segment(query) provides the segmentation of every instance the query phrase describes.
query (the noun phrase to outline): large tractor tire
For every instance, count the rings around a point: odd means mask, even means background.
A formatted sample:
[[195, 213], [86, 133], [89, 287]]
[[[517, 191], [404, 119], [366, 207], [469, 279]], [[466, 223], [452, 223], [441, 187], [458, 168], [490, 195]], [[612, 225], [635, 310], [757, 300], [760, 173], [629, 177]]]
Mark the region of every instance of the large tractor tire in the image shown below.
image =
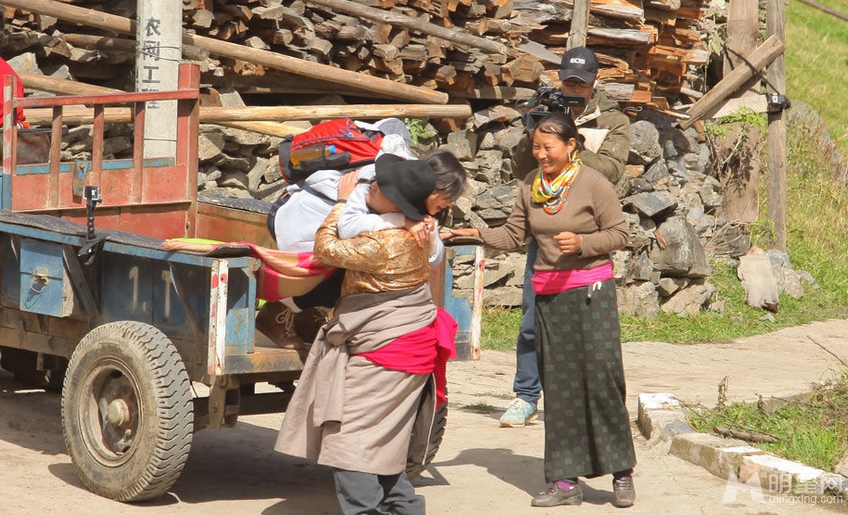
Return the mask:
[[186, 462], [191, 445], [193, 429], [193, 408], [190, 381], [180, 356], [172, 342], [158, 329], [140, 322], [124, 321], [102, 325], [89, 332], [78, 345], [70, 360], [64, 383], [62, 398], [62, 419], [65, 443], [75, 468], [85, 486], [98, 495], [122, 502], [140, 501], [160, 497], [176, 482]]
[[445, 402], [437, 408], [430, 437], [424, 464], [411, 462], [407, 463], [406, 473], [409, 478], [413, 478], [419, 476], [433, 460], [438, 451], [444, 435], [447, 421], [448, 402]]

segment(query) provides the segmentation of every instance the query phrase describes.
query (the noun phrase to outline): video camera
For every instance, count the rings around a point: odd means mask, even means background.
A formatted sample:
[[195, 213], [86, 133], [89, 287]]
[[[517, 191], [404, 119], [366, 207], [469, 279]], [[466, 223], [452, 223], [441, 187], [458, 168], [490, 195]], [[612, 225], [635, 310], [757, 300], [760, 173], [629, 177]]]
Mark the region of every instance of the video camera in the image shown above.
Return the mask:
[[519, 103], [518, 107], [526, 108], [530, 109], [522, 117], [528, 132], [532, 132], [540, 121], [549, 115], [554, 112], [562, 112], [572, 117], [571, 108], [579, 108], [585, 106], [585, 100], [583, 96], [575, 95], [564, 95], [560, 89], [550, 86], [543, 86], [538, 89], [528, 101]]

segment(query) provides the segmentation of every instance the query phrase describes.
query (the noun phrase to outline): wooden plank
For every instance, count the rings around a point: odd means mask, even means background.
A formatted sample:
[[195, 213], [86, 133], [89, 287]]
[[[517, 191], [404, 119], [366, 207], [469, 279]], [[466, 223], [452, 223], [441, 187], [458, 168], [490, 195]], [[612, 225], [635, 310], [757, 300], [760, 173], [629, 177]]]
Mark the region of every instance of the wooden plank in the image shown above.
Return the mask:
[[[200, 122], [204, 123], [311, 120], [347, 117], [359, 119], [380, 119], [390, 117], [431, 118], [454, 118], [461, 119], [471, 116], [470, 106], [464, 105], [449, 105], [437, 106], [426, 104], [395, 104], [359, 105], [346, 104], [341, 105], [297, 106], [225, 107], [201, 107], [200, 112]], [[70, 107], [65, 109], [64, 122], [70, 124], [91, 123], [93, 115], [92, 109], [83, 107]], [[130, 108], [105, 108], [104, 113], [105, 122], [117, 123], [130, 121]], [[43, 123], [52, 119], [52, 110], [44, 109], [29, 109], [24, 111], [29, 121], [31, 115], [33, 124]]]
[[597, 28], [593, 28], [588, 30], [588, 44], [591, 46], [605, 46], [628, 45], [642, 46], [651, 44], [656, 38], [656, 32], [647, 27], [645, 30], [639, 29]]
[[[590, 5], [590, 12], [597, 15], [608, 16], [612, 18], [627, 20], [636, 23], [640, 23], [644, 22], [644, 11], [640, 1], [638, 4], [629, 2], [625, 0], [593, 0]], [[563, 4], [573, 8], [574, 2], [566, 0]]]

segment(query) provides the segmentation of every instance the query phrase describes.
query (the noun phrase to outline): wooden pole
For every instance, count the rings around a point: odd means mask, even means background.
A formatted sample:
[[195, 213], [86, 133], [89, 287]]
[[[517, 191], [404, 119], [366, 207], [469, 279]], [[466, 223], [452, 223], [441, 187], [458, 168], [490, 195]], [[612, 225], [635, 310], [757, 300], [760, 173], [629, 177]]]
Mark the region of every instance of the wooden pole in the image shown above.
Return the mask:
[[[27, 88], [43, 91], [59, 95], [87, 95], [125, 93], [122, 90], [49, 77], [43, 75], [26, 72], [18, 72], [18, 76]], [[235, 121], [221, 121], [216, 123], [220, 125], [277, 137], [284, 137], [301, 133], [306, 129], [278, 122], [256, 121], [251, 122]], [[32, 118], [27, 121], [34, 125], [45, 125], [50, 124], [52, 117], [52, 110], [48, 112], [43, 110], [26, 110], [25, 113], [32, 113]], [[132, 121], [129, 110], [117, 111], [106, 111], [106, 121], [112, 123]], [[72, 116], [63, 118], [63, 123], [75, 125], [90, 123], [94, 120], [91, 115], [81, 113], [77, 110]], [[200, 106], [200, 116], [202, 122], [204, 107]], [[69, 108], [66, 113], [73, 113]]]
[[748, 80], [783, 53], [784, 45], [782, 40], [773, 35], [766, 39], [749, 57], [744, 66], [739, 66], [727, 75], [700, 99], [694, 103], [687, 113], [691, 117], [678, 123], [685, 130], [714, 109]]
[[[208, 50], [215, 55], [237, 59], [304, 76], [313, 77], [349, 87], [382, 93], [385, 97], [429, 104], [445, 104], [448, 100], [448, 94], [388, 80], [366, 74], [345, 70], [288, 56], [265, 50], [255, 49], [224, 41], [183, 32], [182, 39], [183, 44], [198, 46]], [[54, 0], [0, 0], [0, 5], [13, 7], [78, 23], [83, 25], [120, 33], [134, 35], [136, 31], [134, 20], [68, 4], [64, 4]]]
[[571, 24], [566, 49], [569, 50], [576, 47], [586, 47], [589, 18], [590, 4], [590, 0], [574, 0], [573, 7]]
[[377, 9], [347, 0], [306, 0], [307, 4], [317, 5], [328, 8], [335, 12], [342, 13], [370, 20], [406, 28], [452, 42], [477, 48], [493, 54], [509, 54], [510, 50], [504, 45], [495, 41], [476, 36], [454, 29], [450, 29], [436, 25], [422, 19], [399, 14], [383, 9]]
[[344, 117], [356, 119], [382, 119], [387, 117], [408, 118], [469, 118], [472, 114], [470, 106], [463, 104], [454, 104], [437, 106], [420, 104], [352, 105], [290, 106], [252, 107], [204, 107], [200, 118], [205, 122], [214, 123], [221, 121], [256, 121], [295, 120], [317, 120]]
[[[381, 119], [389, 117], [428, 118], [467, 118], [471, 116], [471, 108], [467, 105], [450, 105], [438, 106], [419, 104], [335, 105], [311, 106], [251, 107], [200, 107], [200, 123], [222, 124], [235, 122], [306, 121], [348, 117], [356, 119]], [[93, 119], [93, 110], [85, 107], [69, 106], [63, 110], [63, 122], [73, 125], [91, 123]], [[24, 110], [28, 121], [35, 126], [49, 123], [52, 118], [52, 109], [35, 108]], [[123, 123], [131, 121], [130, 108], [105, 108], [105, 120], [110, 123]]]
[[[767, 206], [769, 218], [773, 224], [774, 236], [773, 248], [785, 252], [787, 243], [786, 222], [786, 124], [783, 108], [775, 111], [769, 109], [768, 118], [768, 166], [769, 172]], [[769, 39], [776, 38], [783, 43], [784, 37], [784, 25], [785, 21], [783, 0], [769, 0], [767, 7], [767, 24], [766, 28]], [[782, 52], [769, 66], [767, 70], [767, 91], [769, 95], [785, 95], [786, 90], [785, 81], [785, 61]]]
[[55, 78], [39, 74], [28, 72], [20, 71], [16, 73], [27, 88], [52, 93], [58, 95], [85, 95], [104, 94], [125, 93], [124, 91], [113, 88], [106, 87], [88, 84], [70, 80]]
[[[131, 39], [105, 36], [80, 34], [65, 34], [61, 36], [64, 41], [75, 47], [95, 49], [107, 52], [120, 52], [130, 54], [136, 54], [136, 41]], [[198, 61], [207, 59], [210, 56], [207, 50], [191, 45], [182, 45], [182, 53], [185, 58]]]

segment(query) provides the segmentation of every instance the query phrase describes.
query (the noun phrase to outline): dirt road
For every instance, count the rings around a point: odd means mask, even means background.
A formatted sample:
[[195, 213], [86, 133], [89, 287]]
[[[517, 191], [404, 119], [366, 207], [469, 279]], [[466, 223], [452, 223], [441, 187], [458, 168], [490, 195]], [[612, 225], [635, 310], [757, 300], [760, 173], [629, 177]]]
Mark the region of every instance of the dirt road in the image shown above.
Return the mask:
[[[60, 396], [20, 388], [5, 371], [0, 371], [0, 514], [85, 515], [104, 513], [158, 515], [227, 515], [238, 514], [287, 515], [338, 515], [328, 470], [271, 451], [282, 415], [245, 416], [235, 429], [198, 431], [186, 469], [170, 493], [157, 501], [132, 505], [116, 503], [93, 495], [82, 487], [65, 452], [60, 429]], [[485, 412], [486, 405], [502, 408], [511, 398], [513, 354], [488, 351], [479, 362], [452, 362], [448, 372], [451, 407], [446, 437], [433, 465], [415, 484], [426, 498], [430, 515], [517, 515], [547, 513], [612, 513], [609, 477], [586, 481], [584, 503], [581, 507], [531, 508], [530, 497], [545, 486], [542, 474], [543, 422], [536, 422], [523, 429], [498, 429], [498, 412]], [[811, 383], [835, 377], [842, 364], [812, 340], [848, 362], [848, 321], [833, 321], [800, 327], [726, 344], [680, 346], [651, 342], [624, 344], [630, 414], [635, 418], [637, 394], [669, 392], [684, 400], [715, 404], [718, 383], [727, 376], [730, 399], [782, 396], [805, 391]], [[813, 515], [845, 512], [846, 506], [797, 505], [792, 498], [778, 497], [756, 502], [749, 493], [728, 489], [726, 483], [698, 467], [660, 452], [633, 429], [639, 463], [635, 474], [638, 504], [625, 512], [634, 514], [715, 515], [734, 514]]]

